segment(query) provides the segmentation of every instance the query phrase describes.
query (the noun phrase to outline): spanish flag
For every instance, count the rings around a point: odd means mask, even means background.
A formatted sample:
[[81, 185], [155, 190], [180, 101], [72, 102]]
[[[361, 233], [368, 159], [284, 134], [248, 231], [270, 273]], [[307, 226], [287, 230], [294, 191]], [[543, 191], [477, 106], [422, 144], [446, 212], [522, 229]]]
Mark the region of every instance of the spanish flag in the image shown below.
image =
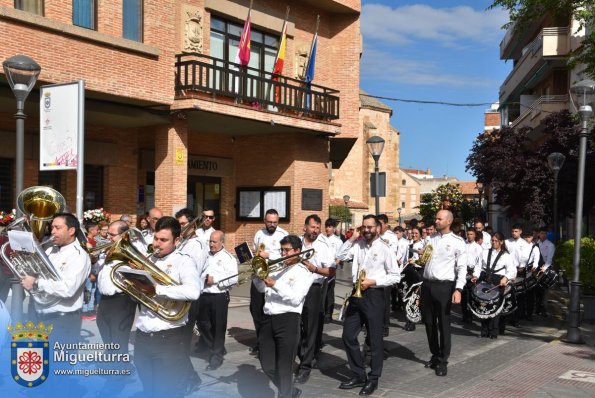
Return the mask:
[[[282, 75], [283, 70], [286, 47], [287, 35], [287, 20], [285, 20], [282, 31], [280, 44], [276, 59], [274, 65], [272, 75], [272, 80], [276, 82], [279, 80], [279, 76]], [[275, 102], [280, 102], [280, 87], [277, 85], [275, 85]]]

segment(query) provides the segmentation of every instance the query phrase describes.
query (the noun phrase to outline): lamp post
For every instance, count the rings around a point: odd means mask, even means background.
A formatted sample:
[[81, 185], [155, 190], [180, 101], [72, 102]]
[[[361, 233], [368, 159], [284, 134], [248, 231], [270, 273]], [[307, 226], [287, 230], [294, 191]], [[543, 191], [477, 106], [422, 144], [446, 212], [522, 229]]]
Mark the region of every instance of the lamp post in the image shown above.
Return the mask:
[[345, 206], [345, 214], [349, 214], [349, 219], [346, 220], [346, 231], [345, 231], [346, 233], [349, 229], [350, 214], [348, 205], [350, 198], [350, 196], [349, 195], [345, 195], [344, 194], [343, 199]]
[[563, 165], [565, 160], [565, 156], [562, 153], [556, 152], [549, 154], [547, 159], [548, 163], [548, 166], [553, 173], [554, 179], [553, 219], [554, 227], [554, 243], [557, 243], [561, 234], [558, 221], [558, 178], [559, 172]]
[[[17, 100], [16, 127], [16, 151], [15, 155], [16, 163], [16, 184], [15, 182], [16, 193], [15, 198], [23, 191], [24, 171], [24, 123], [26, 116], [24, 112], [24, 104], [26, 99], [36, 82], [42, 68], [32, 59], [23, 55], [17, 55], [6, 59], [3, 63], [3, 67], [6, 78]], [[11, 313], [14, 320], [22, 321], [22, 306], [24, 299], [24, 292], [19, 279], [15, 278], [11, 280], [12, 297], [11, 300]], [[22, 215], [19, 207], [15, 205], [18, 217]]]
[[385, 142], [385, 140], [378, 136], [372, 136], [366, 141], [369, 150], [374, 160], [375, 164], [375, 214], [379, 215], [380, 211], [379, 207], [379, 159], [382, 153]]
[[579, 105], [578, 112], [581, 118], [581, 129], [579, 135], [579, 151], [575, 219], [575, 223], [573, 267], [573, 279], [570, 284], [570, 304], [567, 328], [567, 334], [563, 340], [566, 342], [580, 344], [584, 343], [581, 336], [580, 327], [580, 257], [583, 207], [584, 181], [588, 132], [588, 120], [593, 112], [591, 105], [595, 99], [595, 81], [591, 80], [582, 80], [571, 87], [570, 91], [573, 101]]
[[476, 183], [476, 188], [479, 194], [479, 212], [478, 216], [482, 218], [482, 221], [486, 222], [485, 221], [483, 215], [483, 199], [484, 185], [482, 182], [478, 181]]
[[402, 208], [398, 207], [400, 208], [397, 208], [398, 216], [398, 225], [401, 226], [401, 216]]

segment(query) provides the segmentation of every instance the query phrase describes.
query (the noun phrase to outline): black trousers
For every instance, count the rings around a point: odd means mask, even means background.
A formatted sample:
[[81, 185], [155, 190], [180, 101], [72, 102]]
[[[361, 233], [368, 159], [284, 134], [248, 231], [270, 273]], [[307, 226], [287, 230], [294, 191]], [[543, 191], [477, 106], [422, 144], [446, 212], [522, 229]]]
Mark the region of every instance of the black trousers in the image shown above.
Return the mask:
[[421, 286], [420, 309], [426, 329], [427, 339], [432, 357], [432, 361], [437, 362], [447, 363], [451, 350], [451, 316], [452, 296], [455, 286], [455, 282], [451, 281], [435, 281], [424, 279]]
[[145, 397], [183, 397], [186, 385], [185, 380], [189, 372], [187, 367], [190, 362], [183, 359], [188, 357], [188, 352], [185, 348], [184, 339], [184, 326], [171, 329], [147, 334], [137, 329], [135, 341], [135, 363], [139, 377], [142, 383]]
[[392, 298], [392, 292], [393, 286], [384, 287], [385, 302], [383, 318], [383, 328], [388, 329], [390, 325], [390, 317]]
[[271, 379], [278, 389], [279, 397], [291, 397], [293, 390], [293, 365], [297, 352], [299, 341], [301, 316], [299, 313], [290, 312], [276, 315], [264, 315], [262, 320], [261, 327], [259, 334], [259, 357], [262, 369], [267, 376]]
[[350, 369], [359, 377], [362, 378], [366, 377], [364, 359], [359, 345], [358, 337], [365, 323], [367, 330], [367, 340], [369, 340], [371, 355], [370, 365], [371, 369], [368, 375], [368, 379], [372, 381], [378, 381], [381, 375], [383, 366], [383, 324], [386, 301], [385, 288], [368, 288], [362, 292], [363, 298], [358, 298], [350, 297], [343, 326], [342, 338], [345, 348]]
[[228, 308], [229, 298], [229, 291], [222, 293], [202, 293], [199, 299], [199, 307], [198, 324], [202, 339], [208, 348], [210, 353], [209, 363], [213, 365], [219, 365], [223, 360], [225, 346], [225, 337], [227, 329]]
[[253, 321], [255, 328], [257, 339], [257, 345], [258, 343], [258, 338], [261, 326], [264, 316], [263, 308], [265, 303], [265, 297], [264, 293], [259, 292], [256, 287], [254, 283], [251, 283], [250, 294], [250, 311]]
[[128, 346], [131, 330], [135, 315], [137, 305], [128, 295], [121, 293], [110, 296], [102, 295], [98, 308], [96, 321], [103, 343], [117, 343], [120, 347], [118, 352], [123, 353], [128, 353]]
[[535, 297], [535, 312], [539, 314], [543, 313], [547, 313], [546, 299], [547, 288], [543, 288], [542, 286], [538, 285], [534, 287]]
[[184, 336], [184, 341], [186, 345], [186, 349], [189, 351], [191, 350], [191, 344], [194, 328], [198, 321], [199, 307], [199, 300], [195, 300], [191, 302], [190, 309], [188, 313], [188, 319], [187, 323], [185, 327]]
[[53, 330], [51, 335], [53, 340], [62, 343], [76, 343], [81, 341], [81, 330], [82, 324], [81, 313], [80, 309], [72, 312], [57, 312], [46, 314], [37, 313], [37, 320], [45, 323], [46, 325], [51, 324], [53, 325]]
[[311, 371], [313, 361], [317, 355], [318, 349], [317, 343], [321, 334], [319, 330], [323, 325], [324, 315], [322, 309], [322, 286], [319, 284], [312, 284], [305, 298], [301, 318], [301, 338], [299, 354], [300, 358], [300, 370]]
[[335, 295], [335, 278], [331, 279], [328, 283], [325, 299], [325, 317], [328, 318], [332, 318], [333, 313], [334, 309], [335, 299], [334, 293]]
[[497, 316], [485, 319], [481, 319], [481, 332], [482, 336], [498, 336], [498, 334], [502, 332], [501, 329], [500, 322], [505, 320], [500, 320], [501, 315], [497, 315]]

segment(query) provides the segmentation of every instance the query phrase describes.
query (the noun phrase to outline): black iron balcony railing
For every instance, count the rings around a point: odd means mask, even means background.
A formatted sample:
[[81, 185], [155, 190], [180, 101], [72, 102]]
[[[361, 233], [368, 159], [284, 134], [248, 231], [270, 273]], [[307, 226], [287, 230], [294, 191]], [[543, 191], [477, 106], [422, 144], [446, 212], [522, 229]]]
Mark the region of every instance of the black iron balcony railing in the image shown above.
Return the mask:
[[308, 85], [303, 81], [283, 76], [275, 76], [271, 73], [248, 67], [242, 67], [237, 64], [198, 53], [176, 54], [176, 95], [180, 95], [183, 89], [186, 93], [193, 91], [232, 98], [243, 103], [249, 104], [255, 108], [290, 113], [295, 113], [305, 116], [326, 120], [339, 119], [339, 91], [313, 84]]

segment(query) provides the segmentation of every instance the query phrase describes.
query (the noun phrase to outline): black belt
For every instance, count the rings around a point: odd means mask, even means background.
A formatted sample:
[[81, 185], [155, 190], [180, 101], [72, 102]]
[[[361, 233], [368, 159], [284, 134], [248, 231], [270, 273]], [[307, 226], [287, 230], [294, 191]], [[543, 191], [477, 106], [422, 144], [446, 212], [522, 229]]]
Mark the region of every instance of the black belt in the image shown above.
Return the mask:
[[174, 328], [160, 331], [150, 332], [145, 332], [141, 330], [137, 329], [137, 334], [139, 334], [142, 336], [150, 338], [161, 338], [173, 336], [183, 332], [184, 328], [185, 327], [178, 327]]
[[448, 283], [450, 284], [455, 283], [455, 281], [447, 280], [436, 280], [423, 278], [423, 282], [425, 283], [432, 284], [444, 284]]
[[124, 293], [116, 293], [112, 295], [106, 295], [102, 294], [101, 297], [101, 299], [107, 299], [107, 300], [127, 295]]
[[322, 283], [320, 282], [321, 283], [317, 282], [313, 282], [312, 285], [313, 286], [322, 286]]
[[215, 296], [223, 294], [229, 294], [229, 291], [225, 291], [220, 293], [215, 293], [205, 292], [201, 293], [201, 296]]
[[79, 310], [75, 310], [77, 311], [67, 312], [62, 312], [42, 313], [38, 313], [37, 315], [38, 319], [43, 320], [55, 319], [57, 318], [74, 315], [80, 315], [81, 311]]

